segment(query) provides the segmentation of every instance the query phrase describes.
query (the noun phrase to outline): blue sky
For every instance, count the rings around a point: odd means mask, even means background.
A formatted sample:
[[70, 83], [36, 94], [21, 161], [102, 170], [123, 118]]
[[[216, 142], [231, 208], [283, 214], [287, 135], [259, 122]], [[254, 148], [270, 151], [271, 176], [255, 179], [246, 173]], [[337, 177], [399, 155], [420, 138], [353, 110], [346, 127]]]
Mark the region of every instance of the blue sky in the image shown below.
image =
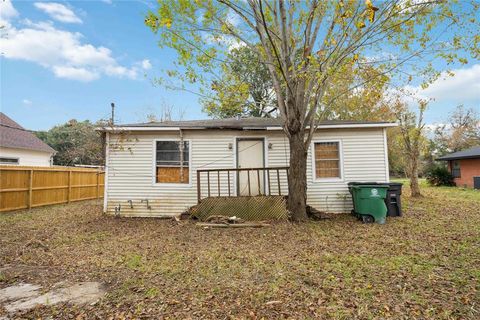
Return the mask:
[[[152, 84], [151, 80], [170, 67], [175, 58], [174, 53], [168, 49], [160, 49], [156, 44], [157, 38], [143, 23], [145, 13], [155, 2], [148, 0], [114, 1], [69, 1], [63, 2], [11, 1], [0, 2], [0, 22], [7, 27], [2, 31], [1, 58], [1, 92], [0, 109], [25, 127], [34, 130], [44, 130], [73, 118], [95, 120], [108, 117], [110, 110], [110, 102], [115, 102], [117, 107], [117, 121], [125, 123], [143, 121], [148, 113], [159, 113], [164, 105], [171, 105], [176, 110], [182, 110], [184, 119], [207, 118], [202, 112], [197, 96], [191, 93], [167, 90]], [[435, 99], [426, 116], [427, 123], [442, 122], [456, 105], [461, 104], [480, 109], [480, 62], [473, 61], [456, 71], [456, 77], [438, 81], [421, 94]]]

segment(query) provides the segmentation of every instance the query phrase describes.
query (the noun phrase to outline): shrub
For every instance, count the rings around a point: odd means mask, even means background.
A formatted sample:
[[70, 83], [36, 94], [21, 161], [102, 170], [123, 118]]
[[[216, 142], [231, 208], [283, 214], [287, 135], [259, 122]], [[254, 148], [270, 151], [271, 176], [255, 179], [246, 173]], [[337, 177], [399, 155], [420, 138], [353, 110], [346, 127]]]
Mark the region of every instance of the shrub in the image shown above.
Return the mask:
[[426, 179], [429, 184], [435, 186], [453, 186], [455, 185], [453, 176], [452, 175], [446, 167], [442, 166], [437, 166], [430, 168], [426, 173]]

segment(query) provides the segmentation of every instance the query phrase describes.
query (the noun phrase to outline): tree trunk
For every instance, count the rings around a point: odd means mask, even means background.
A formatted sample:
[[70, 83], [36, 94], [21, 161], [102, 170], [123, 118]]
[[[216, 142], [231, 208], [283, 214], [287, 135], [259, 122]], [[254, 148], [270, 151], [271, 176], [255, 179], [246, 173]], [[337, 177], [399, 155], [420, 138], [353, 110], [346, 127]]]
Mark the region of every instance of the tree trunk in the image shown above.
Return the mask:
[[290, 161], [290, 168], [288, 174], [288, 187], [289, 191], [287, 204], [287, 208], [291, 214], [291, 219], [294, 221], [304, 221], [308, 219], [306, 211], [306, 172], [307, 150], [304, 144], [304, 133], [302, 129], [300, 132], [293, 134], [289, 137]]
[[414, 158], [409, 161], [411, 161], [410, 180], [411, 196], [414, 197], [421, 197], [421, 194], [418, 181], [418, 158]]

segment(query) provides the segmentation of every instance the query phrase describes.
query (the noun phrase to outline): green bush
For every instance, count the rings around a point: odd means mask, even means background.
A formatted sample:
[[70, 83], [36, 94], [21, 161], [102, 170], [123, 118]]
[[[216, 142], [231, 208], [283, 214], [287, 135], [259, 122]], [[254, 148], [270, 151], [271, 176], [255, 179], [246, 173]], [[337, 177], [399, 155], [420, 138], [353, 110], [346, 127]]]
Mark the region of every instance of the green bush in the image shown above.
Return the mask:
[[446, 167], [442, 166], [437, 166], [430, 168], [426, 173], [426, 179], [429, 184], [435, 186], [453, 186], [455, 185], [453, 176], [452, 175]]

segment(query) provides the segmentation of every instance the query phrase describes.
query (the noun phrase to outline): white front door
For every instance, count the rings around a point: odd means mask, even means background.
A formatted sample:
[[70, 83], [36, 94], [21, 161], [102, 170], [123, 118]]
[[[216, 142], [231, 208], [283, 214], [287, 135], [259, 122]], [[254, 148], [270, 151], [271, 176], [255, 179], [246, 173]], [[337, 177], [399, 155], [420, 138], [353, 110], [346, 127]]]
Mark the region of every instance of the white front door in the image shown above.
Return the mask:
[[[264, 139], [249, 139], [237, 139], [237, 168], [264, 168]], [[264, 170], [251, 170], [249, 171], [240, 171], [238, 174], [238, 195], [243, 196], [253, 196], [261, 194], [265, 194], [264, 189]]]

